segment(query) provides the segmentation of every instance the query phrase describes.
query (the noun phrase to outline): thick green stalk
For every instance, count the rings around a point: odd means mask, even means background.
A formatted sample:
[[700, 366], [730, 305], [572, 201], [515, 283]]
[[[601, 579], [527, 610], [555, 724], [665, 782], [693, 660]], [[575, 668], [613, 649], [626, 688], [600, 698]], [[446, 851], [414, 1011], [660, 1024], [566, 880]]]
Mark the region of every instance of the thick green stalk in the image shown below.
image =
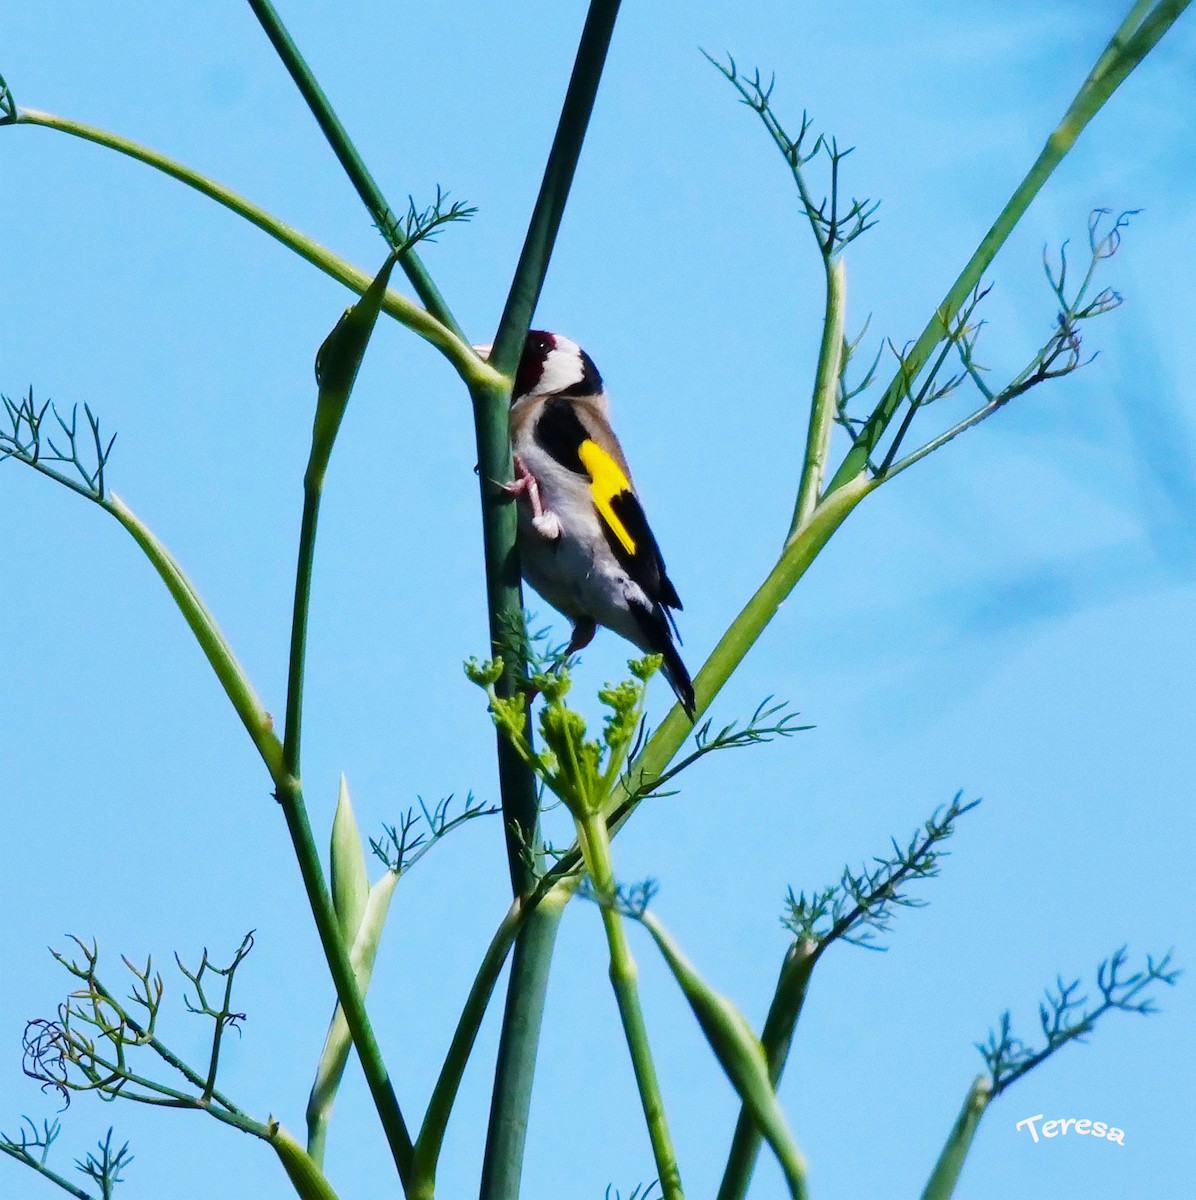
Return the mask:
[[538, 302], [592, 112], [621, 0], [591, 0], [553, 143], [514, 277], [496, 334], [490, 362], [506, 375], [514, 372], [522, 350], [525, 334]]
[[909, 381], [917, 376], [945, 336], [951, 323], [1029, 206], [1085, 128], [1119, 86], [1187, 8], [1191, 0], [1160, 0], [1144, 18], [1145, 3], [1136, 3], [1096, 63], [1030, 169], [1011, 196], [904, 359], [903, 366], [894, 377], [829, 485], [831, 491], [860, 473], [904, 399]]
[[[545, 277], [587, 129], [619, 7], [619, 0], [591, 0], [558, 126], [489, 362], [508, 379], [507, 389], [473, 386], [491, 634], [492, 639], [522, 628], [522, 599], [515, 541], [516, 517], [514, 507], [494, 490], [493, 481], [510, 479], [509, 388]], [[537, 906], [518, 935], [505, 1005], [482, 1175], [481, 1200], [517, 1200], [544, 1000], [561, 910]], [[498, 756], [509, 864], [516, 895], [527, 895], [536, 885], [531, 857], [537, 855], [535, 779], [500, 733]], [[500, 695], [510, 695], [524, 669], [506, 649], [504, 677], [497, 684]]]
[[[495, 484], [512, 476], [512, 460], [509, 436], [509, 380], [497, 386], [475, 388], [472, 392], [483, 530], [484, 567], [489, 617], [489, 634], [494, 653], [502, 658], [505, 669], [495, 688], [501, 696], [511, 696], [521, 684], [524, 674], [518, 636], [523, 627], [522, 587], [516, 551], [517, 515], [515, 504]], [[517, 896], [526, 896], [536, 884], [534, 855], [538, 854], [538, 803], [535, 776], [501, 732], [495, 730], [508, 860], [513, 892]]]
[[480, 1186], [481, 1200], [518, 1200], [535, 1068], [553, 951], [564, 904], [547, 908], [537, 902], [524, 920], [516, 941], [504, 1007]]
[[[600, 906], [609, 949], [609, 973], [632, 1063], [653, 1153], [663, 1200], [683, 1200], [683, 1191], [638, 992], [638, 969], [627, 941], [622, 915], [609, 903]], [[613, 897], [615, 882], [606, 822], [599, 812], [576, 816], [578, 837], [587, 870], [596, 893], [601, 897]]]
[[[260, 229], [334, 279], [358, 294], [365, 293], [374, 276], [352, 265], [264, 209], [220, 183], [167, 156], [109, 131], [51, 114], [29, 109], [20, 109], [17, 123], [56, 130], [116, 151], [164, 173], [212, 199]], [[500, 376], [477, 357], [465, 340], [403, 295], [388, 289], [382, 301], [382, 310], [442, 351], [466, 383], [496, 381]]]
[[808, 426], [806, 449], [794, 513], [789, 533], [790, 538], [808, 522], [820, 497], [832, 430], [843, 355], [846, 294], [845, 267], [841, 257], [826, 260], [826, 296], [823, 329]]
[[524, 923], [542, 913], [556, 923], [574, 889], [574, 883], [560, 884], [537, 903], [533, 912], [525, 901], [517, 898], [496, 931], [475, 976], [427, 1108], [415, 1147], [413, 1177], [408, 1192], [408, 1200], [430, 1200], [434, 1194], [436, 1170], [449, 1118], [481, 1024], [506, 959]]
[[[786, 954], [761, 1036], [761, 1043], [767, 1060], [770, 1080], [775, 1091], [784, 1070], [795, 1029], [805, 998], [818, 947], [813, 938], [793, 942]], [[762, 1143], [760, 1130], [744, 1104], [738, 1118], [717, 1200], [744, 1200]]]
[[[376, 224], [392, 249], [399, 249], [403, 240], [403, 231], [395, 215], [295, 43], [269, 0], [247, 0], [250, 6], [306, 102], [339, 161]], [[410, 249], [402, 258], [401, 266], [428, 312], [463, 343], [465, 338], [450, 310], [416, 253]]]
[[922, 1200], [950, 1200], [980, 1121], [991, 1097], [990, 1082], [987, 1076], [979, 1076], [972, 1085], [922, 1195]]

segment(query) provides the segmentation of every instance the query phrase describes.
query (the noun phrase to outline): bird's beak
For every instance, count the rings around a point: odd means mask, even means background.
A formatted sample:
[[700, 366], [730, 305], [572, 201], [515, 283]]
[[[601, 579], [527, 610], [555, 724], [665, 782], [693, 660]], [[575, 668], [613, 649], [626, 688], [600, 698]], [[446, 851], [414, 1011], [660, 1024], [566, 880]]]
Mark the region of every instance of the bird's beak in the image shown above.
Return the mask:
[[471, 347], [476, 354], [484, 361], [488, 361], [493, 348], [493, 343], [487, 343], [483, 344], [475, 344]]

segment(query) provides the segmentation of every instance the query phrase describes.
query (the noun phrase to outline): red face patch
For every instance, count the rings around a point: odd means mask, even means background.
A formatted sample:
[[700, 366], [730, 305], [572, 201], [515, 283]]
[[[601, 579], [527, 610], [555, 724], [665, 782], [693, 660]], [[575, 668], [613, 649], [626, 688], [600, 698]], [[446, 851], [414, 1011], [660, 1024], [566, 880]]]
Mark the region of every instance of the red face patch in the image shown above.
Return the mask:
[[528, 334], [516, 375], [512, 395], [516, 399], [534, 392], [542, 376], [548, 355], [556, 348], [556, 340], [553, 334], [545, 331], [531, 330]]

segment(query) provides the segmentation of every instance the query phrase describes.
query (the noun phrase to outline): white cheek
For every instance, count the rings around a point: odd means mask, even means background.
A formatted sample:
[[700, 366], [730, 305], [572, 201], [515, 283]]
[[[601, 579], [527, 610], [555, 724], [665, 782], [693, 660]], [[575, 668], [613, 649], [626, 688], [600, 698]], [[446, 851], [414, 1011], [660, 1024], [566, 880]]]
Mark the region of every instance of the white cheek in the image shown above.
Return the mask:
[[584, 375], [583, 365], [578, 355], [558, 348], [551, 351], [546, 357], [542, 374], [536, 389], [538, 393], [551, 395], [568, 389], [582, 382]]

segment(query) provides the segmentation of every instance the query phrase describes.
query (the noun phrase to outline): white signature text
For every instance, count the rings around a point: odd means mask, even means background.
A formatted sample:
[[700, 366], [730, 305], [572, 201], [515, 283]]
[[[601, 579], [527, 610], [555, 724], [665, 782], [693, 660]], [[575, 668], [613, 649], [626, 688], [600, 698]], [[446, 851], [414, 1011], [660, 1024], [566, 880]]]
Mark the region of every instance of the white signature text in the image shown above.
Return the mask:
[[1017, 1122], [1016, 1130], [1027, 1128], [1034, 1142], [1038, 1142], [1041, 1136], [1047, 1138], [1066, 1135], [1071, 1128], [1075, 1134], [1097, 1137], [1125, 1146], [1124, 1131], [1117, 1127], [1108, 1125], [1103, 1122], [1071, 1118], [1046, 1120], [1039, 1128], [1036, 1123], [1042, 1121], [1044, 1114], [1040, 1113]]

